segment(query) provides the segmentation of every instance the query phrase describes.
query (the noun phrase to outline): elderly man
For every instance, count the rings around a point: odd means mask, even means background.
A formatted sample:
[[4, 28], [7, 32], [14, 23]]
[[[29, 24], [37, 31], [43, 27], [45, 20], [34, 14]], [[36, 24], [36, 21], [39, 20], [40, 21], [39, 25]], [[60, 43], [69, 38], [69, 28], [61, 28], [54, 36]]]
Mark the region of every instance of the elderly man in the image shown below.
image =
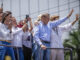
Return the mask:
[[[38, 26], [35, 26], [34, 30], [34, 34], [32, 35], [34, 35], [34, 39], [38, 44], [37, 50], [36, 53], [37, 51], [37, 56], [35, 60], [50, 60], [50, 50], [45, 49], [48, 47], [50, 47], [50, 42], [51, 38], [50, 40], [51, 35], [51, 31], [53, 27], [54, 28], [59, 25], [70, 17], [73, 11], [74, 10], [72, 10], [67, 17], [64, 18], [54, 22], [49, 22], [50, 19], [50, 15], [47, 13], [41, 15], [41, 20]], [[40, 48], [41, 48], [41, 49], [40, 50]]]

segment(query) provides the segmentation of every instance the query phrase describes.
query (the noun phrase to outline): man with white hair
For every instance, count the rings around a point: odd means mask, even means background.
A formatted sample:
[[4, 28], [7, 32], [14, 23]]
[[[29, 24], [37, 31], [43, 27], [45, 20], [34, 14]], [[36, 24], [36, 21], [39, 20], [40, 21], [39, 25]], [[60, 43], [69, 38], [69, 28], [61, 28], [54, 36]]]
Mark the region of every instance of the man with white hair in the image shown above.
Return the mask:
[[50, 60], [50, 50], [47, 50], [47, 47], [50, 47], [50, 42], [51, 38], [50, 40], [51, 34], [51, 29], [54, 28], [59, 25], [66, 20], [72, 15], [73, 10], [72, 10], [67, 17], [64, 18], [54, 22], [49, 22], [50, 18], [50, 15], [47, 13], [41, 15], [41, 20], [39, 24], [40, 25], [35, 26], [34, 30], [34, 34], [32, 35], [34, 35], [34, 39], [37, 43], [38, 45], [37, 50], [36, 53], [37, 51], [37, 56], [35, 60]]

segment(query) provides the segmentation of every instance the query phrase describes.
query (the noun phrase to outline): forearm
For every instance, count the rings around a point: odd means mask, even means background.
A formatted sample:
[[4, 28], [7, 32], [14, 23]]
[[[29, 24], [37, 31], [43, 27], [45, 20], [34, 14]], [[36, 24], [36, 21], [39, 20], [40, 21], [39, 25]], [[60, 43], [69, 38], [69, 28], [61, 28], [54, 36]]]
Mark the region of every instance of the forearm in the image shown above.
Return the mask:
[[78, 20], [75, 20], [71, 23], [72, 25], [73, 26], [76, 22]]
[[73, 11], [73, 8], [68, 15], [67, 18], [68, 18], [72, 15]]
[[66, 16], [65, 18], [58, 20], [54, 22], [54, 21], [51, 23], [53, 28], [56, 27], [68, 19], [67, 18]]
[[70, 23], [65, 25], [59, 26], [59, 28], [62, 29], [60, 30], [64, 32], [69, 31], [72, 29], [72, 24]]
[[30, 27], [29, 31], [31, 32], [33, 28], [32, 21], [29, 21]]
[[34, 29], [34, 34], [33, 32], [34, 39], [40, 46], [42, 43], [40, 39], [40, 35], [39, 26], [35, 26]]
[[18, 33], [22, 31], [22, 28], [18, 30], [12, 30], [12, 33], [13, 35]]
[[36, 36], [35, 35], [34, 40], [40, 45], [42, 45], [42, 43], [40, 39]]

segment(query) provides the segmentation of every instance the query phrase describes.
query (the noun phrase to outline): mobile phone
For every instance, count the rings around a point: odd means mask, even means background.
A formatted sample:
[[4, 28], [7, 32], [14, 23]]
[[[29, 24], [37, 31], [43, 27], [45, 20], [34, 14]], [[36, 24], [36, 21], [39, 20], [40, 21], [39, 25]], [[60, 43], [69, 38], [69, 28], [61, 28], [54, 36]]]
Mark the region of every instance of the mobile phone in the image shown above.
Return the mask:
[[29, 15], [27, 13], [26, 18], [26, 22], [28, 22], [28, 19]]
[[26, 20], [29, 16], [30, 15], [26, 15]]

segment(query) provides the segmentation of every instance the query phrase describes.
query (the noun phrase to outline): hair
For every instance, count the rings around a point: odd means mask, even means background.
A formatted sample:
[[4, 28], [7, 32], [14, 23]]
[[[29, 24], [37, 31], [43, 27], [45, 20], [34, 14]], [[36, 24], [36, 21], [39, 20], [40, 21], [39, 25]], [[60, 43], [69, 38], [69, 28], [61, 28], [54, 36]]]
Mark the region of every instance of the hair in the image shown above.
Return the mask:
[[8, 15], [13, 14], [9, 11], [7, 11], [3, 13], [2, 19], [2, 23], [4, 23], [5, 19]]
[[40, 14], [37, 19], [37, 21], [40, 21], [41, 19], [42, 14]]
[[50, 21], [52, 21], [56, 19], [57, 18], [59, 18], [59, 16], [55, 15], [56, 16], [51, 16], [50, 19]]
[[48, 16], [46, 15], [51, 15], [49, 13], [46, 13], [42, 14], [41, 18], [44, 17]]

